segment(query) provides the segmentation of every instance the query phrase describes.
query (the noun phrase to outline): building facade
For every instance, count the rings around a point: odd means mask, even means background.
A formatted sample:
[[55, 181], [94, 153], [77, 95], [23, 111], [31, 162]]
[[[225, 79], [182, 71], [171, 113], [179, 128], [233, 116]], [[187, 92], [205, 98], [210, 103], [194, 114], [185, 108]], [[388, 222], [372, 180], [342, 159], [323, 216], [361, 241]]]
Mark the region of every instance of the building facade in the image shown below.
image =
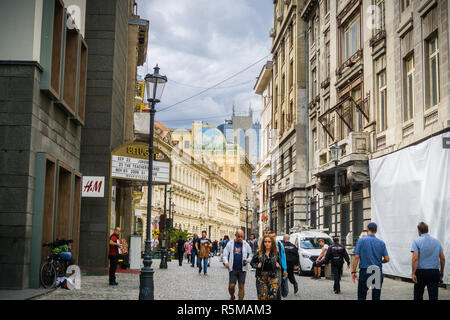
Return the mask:
[[137, 16], [135, 0], [117, 0], [111, 1], [91, 0], [86, 3], [86, 11], [89, 18], [86, 24], [86, 39], [90, 47], [87, 77], [88, 81], [88, 90], [86, 96], [86, 124], [81, 136], [81, 168], [85, 176], [105, 176], [105, 193], [103, 198], [83, 198], [81, 208], [80, 245], [79, 267], [88, 274], [104, 274], [108, 261], [109, 238], [114, 228], [118, 226], [122, 229], [121, 237], [128, 241], [134, 229], [133, 200], [133, 184], [128, 181], [112, 178], [111, 171], [112, 152], [124, 144], [135, 140], [133, 131], [136, 89], [137, 67], [145, 62], [146, 54], [149, 22]]
[[[165, 187], [161, 185], [153, 187], [152, 196], [152, 222], [159, 226], [159, 230], [163, 231], [165, 227], [164, 212], [164, 202], [166, 202], [166, 215], [169, 216], [170, 196], [174, 207], [172, 208], [173, 218], [172, 222], [168, 221], [174, 228], [186, 231], [192, 234], [196, 233], [200, 236], [202, 231], [206, 231], [210, 240], [218, 240], [225, 235], [232, 236], [236, 230], [241, 227], [240, 220], [240, 204], [241, 192], [239, 188], [222, 177], [219, 173], [217, 164], [211, 161], [194, 159], [188, 148], [180, 148], [185, 146], [183, 138], [188, 139], [186, 135], [175, 134], [159, 122], [155, 122], [155, 146], [165, 154], [170, 155], [171, 161], [171, 184], [167, 186], [167, 191], [173, 190], [171, 195], [165, 191]], [[143, 210], [142, 226], [146, 226], [147, 187], [143, 186], [140, 200], [135, 209]], [[148, 141], [148, 126], [137, 125], [136, 141]], [[135, 118], [148, 118], [149, 113], [135, 113]], [[144, 230], [142, 239], [146, 239], [146, 231]], [[148, 123], [145, 119], [142, 123]]]
[[269, 34], [273, 38], [271, 51], [273, 64], [273, 105], [272, 128], [275, 132], [273, 144], [278, 147], [273, 151], [271, 166], [273, 171], [272, 182], [272, 206], [273, 228], [280, 234], [299, 230], [306, 225], [307, 209], [306, 205], [307, 147], [307, 102], [305, 56], [305, 24], [299, 13], [303, 4], [302, 0], [283, 1], [274, 1], [274, 24]]
[[46, 242], [52, 242], [58, 238], [73, 239], [73, 257], [77, 260], [80, 253], [79, 248], [80, 207], [82, 170], [80, 166], [81, 132], [85, 122], [86, 73], [88, 48], [85, 38], [86, 1], [37, 1], [3, 1], [0, 5], [1, 44], [0, 53], [0, 242], [0, 248], [3, 253], [0, 258], [0, 287], [16, 289], [39, 288], [40, 267], [51, 249], [41, 246]]
[[256, 208], [257, 208], [259, 214], [258, 225], [258, 233], [261, 237], [263, 235], [263, 231], [270, 228], [269, 217], [270, 219], [270, 198], [271, 166], [271, 155], [273, 147], [272, 140], [272, 100], [273, 85], [272, 78], [272, 61], [268, 61], [261, 71], [254, 88], [256, 94], [261, 95], [262, 99], [261, 126], [261, 132], [260, 136], [261, 142], [261, 150], [260, 161], [257, 165], [255, 171], [256, 180], [255, 191]]
[[[319, 228], [341, 237], [341, 241], [349, 246], [353, 246], [371, 218], [370, 181], [368, 161], [416, 144], [450, 128], [449, 73], [448, 55], [449, 49], [448, 1], [419, 0], [405, 1], [359, 0], [333, 1], [305, 1], [302, 17], [308, 25], [309, 125], [309, 171], [308, 179], [310, 228]], [[335, 167], [329, 148], [335, 141], [342, 149], [338, 176], [339, 186], [338, 209], [335, 213], [333, 192]]]

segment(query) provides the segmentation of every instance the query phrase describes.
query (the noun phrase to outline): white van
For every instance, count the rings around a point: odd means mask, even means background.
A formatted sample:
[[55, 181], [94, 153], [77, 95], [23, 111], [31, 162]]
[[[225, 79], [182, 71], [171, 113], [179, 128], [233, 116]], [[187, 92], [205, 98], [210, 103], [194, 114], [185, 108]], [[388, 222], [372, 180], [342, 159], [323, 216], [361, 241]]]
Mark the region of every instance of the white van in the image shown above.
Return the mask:
[[304, 274], [313, 272], [313, 262], [317, 259], [321, 252], [322, 248], [319, 243], [319, 239], [323, 239], [327, 245], [331, 245], [333, 242], [331, 237], [327, 234], [322, 232], [314, 231], [302, 231], [304, 232], [294, 233], [290, 235], [290, 242], [297, 246], [299, 250], [300, 266], [298, 270], [299, 275], [304, 275]]

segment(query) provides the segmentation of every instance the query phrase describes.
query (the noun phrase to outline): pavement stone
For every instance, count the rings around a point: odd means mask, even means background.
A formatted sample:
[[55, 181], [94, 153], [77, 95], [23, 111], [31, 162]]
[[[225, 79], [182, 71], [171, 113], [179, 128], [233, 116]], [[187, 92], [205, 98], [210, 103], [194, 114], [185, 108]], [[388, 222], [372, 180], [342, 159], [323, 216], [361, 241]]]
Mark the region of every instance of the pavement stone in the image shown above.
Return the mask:
[[[177, 259], [168, 263], [168, 269], [159, 269], [160, 260], [153, 260], [152, 266], [155, 272], [154, 277], [155, 300], [228, 300], [228, 273], [217, 256], [211, 260], [211, 266], [208, 270], [208, 275], [199, 274], [197, 268], [192, 268], [184, 259], [183, 266], [179, 267]], [[45, 295], [37, 297], [36, 300], [137, 300], [139, 295], [139, 274], [115, 273], [119, 286], [108, 286], [108, 276], [82, 276], [81, 290], [68, 290], [59, 288]], [[296, 276], [300, 291], [294, 296], [293, 287], [290, 283], [290, 294], [283, 300], [357, 300], [357, 284], [352, 283], [350, 271], [345, 268], [341, 283], [341, 294], [333, 294], [333, 281], [325, 279], [314, 280], [309, 276]], [[384, 277], [381, 300], [413, 300], [413, 284]], [[245, 300], [257, 300], [254, 270], [247, 274], [245, 289]], [[439, 300], [450, 300], [450, 290], [439, 288]], [[423, 299], [429, 299], [426, 292]], [[369, 301], [372, 295], [368, 292]]]

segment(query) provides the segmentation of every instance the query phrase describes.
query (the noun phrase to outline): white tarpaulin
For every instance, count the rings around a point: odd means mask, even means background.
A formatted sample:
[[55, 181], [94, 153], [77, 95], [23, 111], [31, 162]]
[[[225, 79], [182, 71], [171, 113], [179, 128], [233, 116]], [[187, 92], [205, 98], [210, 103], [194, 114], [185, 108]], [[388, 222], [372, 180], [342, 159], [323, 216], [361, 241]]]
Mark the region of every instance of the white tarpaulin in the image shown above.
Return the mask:
[[407, 278], [411, 278], [411, 261], [412, 255], [410, 251], [413, 240], [417, 238], [417, 225], [421, 220], [429, 224], [429, 234], [440, 241], [447, 261], [444, 276], [444, 283], [450, 283], [450, 149], [443, 148], [443, 137], [450, 137], [450, 131], [429, 139], [421, 143], [373, 160], [369, 161], [371, 189], [371, 201], [372, 221], [376, 222], [378, 226], [377, 237], [385, 241], [390, 258], [390, 262], [383, 265], [383, 273]]

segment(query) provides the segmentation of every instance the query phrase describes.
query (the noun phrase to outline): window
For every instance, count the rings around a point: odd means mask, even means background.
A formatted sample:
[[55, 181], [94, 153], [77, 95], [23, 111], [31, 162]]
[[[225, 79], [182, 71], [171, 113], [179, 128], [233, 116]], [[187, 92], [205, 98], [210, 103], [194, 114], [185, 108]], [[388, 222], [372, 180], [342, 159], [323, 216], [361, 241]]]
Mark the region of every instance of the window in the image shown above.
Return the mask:
[[376, 13], [376, 26], [373, 30], [375, 36], [379, 31], [384, 30], [385, 30], [385, 0], [377, 0], [376, 4], [377, 8]]
[[401, 0], [401, 7], [402, 11], [403, 11], [410, 6], [411, 2], [411, 0]]
[[290, 48], [292, 48], [294, 43], [294, 29], [293, 22], [292, 24], [291, 22], [289, 35], [290, 39], [289, 37]]
[[283, 66], [285, 62], [285, 45], [284, 40], [281, 45], [281, 65]]
[[184, 147], [185, 149], [189, 149], [190, 147], [190, 141], [185, 141], [184, 143]]
[[378, 121], [379, 125], [378, 126], [379, 132], [381, 132], [387, 129], [387, 105], [386, 94], [387, 90], [386, 85], [386, 73], [387, 72], [383, 71], [382, 72], [378, 74], [378, 108], [378, 115], [379, 119]]
[[311, 44], [312, 46], [315, 42], [315, 18], [314, 16], [311, 20], [310, 27], [310, 32]]
[[426, 93], [427, 97], [426, 109], [435, 106], [439, 103], [439, 61], [438, 38], [439, 37], [435, 36], [427, 41], [427, 54], [428, 58], [426, 62], [427, 68], [426, 72], [427, 76], [427, 88]]
[[331, 78], [330, 77], [330, 69], [331, 71], [330, 64], [330, 42], [328, 41], [325, 46], [325, 60], [326, 58], [325, 70], [326, 74], [325, 75], [325, 79]]
[[293, 60], [291, 60], [290, 64], [289, 79], [289, 87], [292, 88], [293, 86], [293, 77], [294, 71], [293, 64]]
[[282, 75], [281, 91], [281, 100], [282, 104], [284, 102], [285, 94], [285, 74]]
[[315, 67], [312, 71], [311, 82], [312, 80], [311, 87], [311, 94], [310, 101], [313, 101], [315, 98], [317, 94], [317, 74], [316, 69]]
[[404, 116], [402, 120], [407, 121], [413, 118], [414, 102], [414, 58], [412, 54], [408, 58], [406, 58], [404, 63], [405, 67], [405, 99], [404, 110], [403, 114]]
[[360, 19], [359, 15], [346, 25], [343, 29], [343, 53], [342, 51], [343, 61], [347, 60], [351, 57], [360, 49]]
[[[313, 153], [317, 151], [318, 147], [317, 146], [317, 131], [315, 127], [314, 128], [312, 131], [313, 148]], [[314, 120], [315, 122], [315, 119]]]
[[326, 16], [330, 11], [330, 0], [325, 0], [324, 3], [324, 12]]
[[235, 168], [234, 167], [230, 167], [230, 172], [235, 172]]

